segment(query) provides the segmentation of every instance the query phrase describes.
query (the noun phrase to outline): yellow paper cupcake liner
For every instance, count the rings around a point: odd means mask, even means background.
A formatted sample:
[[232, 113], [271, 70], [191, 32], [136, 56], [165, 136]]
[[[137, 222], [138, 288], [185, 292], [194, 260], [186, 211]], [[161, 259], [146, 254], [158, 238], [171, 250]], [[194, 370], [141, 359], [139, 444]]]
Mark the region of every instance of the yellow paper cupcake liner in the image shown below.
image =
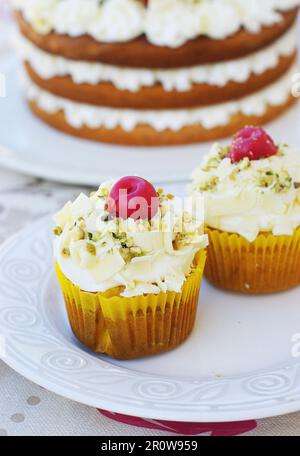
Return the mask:
[[213, 285], [227, 290], [251, 294], [280, 292], [299, 285], [300, 283], [300, 228], [297, 229], [292, 236], [276, 236], [271, 233], [261, 233], [252, 244], [240, 235], [221, 231], [207, 227], [207, 231], [209, 238], [208, 256], [205, 271], [205, 276]]
[[131, 359], [160, 353], [171, 349], [182, 343], [190, 334], [193, 328], [195, 320], [200, 286], [203, 274], [206, 258], [206, 251], [201, 251], [195, 258], [196, 265], [192, 272], [185, 282], [180, 293], [171, 292], [126, 298], [120, 296], [120, 288], [115, 288], [103, 293], [92, 293], [83, 291], [66, 278], [57, 263], [56, 272], [62, 289], [71, 327], [76, 337], [85, 345], [97, 352], [105, 353], [115, 358], [122, 359]]

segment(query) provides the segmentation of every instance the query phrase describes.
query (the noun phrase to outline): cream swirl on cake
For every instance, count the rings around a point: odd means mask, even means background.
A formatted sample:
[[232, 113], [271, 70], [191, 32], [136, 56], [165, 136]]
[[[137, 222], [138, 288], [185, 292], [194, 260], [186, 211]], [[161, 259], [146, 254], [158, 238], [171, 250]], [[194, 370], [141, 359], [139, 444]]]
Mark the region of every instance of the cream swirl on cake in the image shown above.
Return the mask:
[[142, 220], [130, 218], [112, 217], [108, 209], [107, 199], [114, 182], [110, 181], [101, 185], [98, 191], [88, 196], [81, 194], [73, 203], [69, 202], [55, 217], [56, 227], [54, 231], [57, 236], [55, 244], [55, 256], [59, 266], [65, 276], [84, 291], [95, 292], [103, 292], [115, 287], [124, 287], [121, 296], [134, 296], [171, 291], [180, 292], [182, 286], [191, 271], [196, 253], [207, 246], [207, 237], [203, 233], [203, 212], [199, 210], [185, 210], [175, 206], [172, 195], [165, 195], [162, 190], [158, 190], [159, 200], [158, 212], [149, 220]]
[[235, 33], [243, 28], [256, 34], [262, 27], [272, 25], [280, 22], [281, 16], [280, 12], [289, 10], [299, 5], [299, 0], [252, 0], [248, 2], [241, 0], [149, 0], [147, 9], [142, 1], [134, 0], [13, 0], [14, 7], [22, 13], [24, 17], [38, 33], [46, 34], [52, 31], [73, 36], [78, 36], [86, 34], [101, 42], [113, 42], [128, 41], [144, 34], [150, 42], [158, 46], [178, 47], [191, 39], [201, 36], [205, 36], [215, 39], [223, 39]]
[[228, 155], [230, 148], [215, 144], [210, 153], [203, 159], [202, 166], [193, 173], [193, 182], [189, 191], [194, 195], [200, 194], [204, 196], [205, 208], [205, 221], [208, 227], [224, 231], [239, 234], [251, 242], [255, 240], [260, 232], [271, 232], [275, 235], [292, 235], [294, 231], [300, 224], [300, 152], [285, 144], [278, 144], [277, 153], [269, 157], [249, 160], [248, 156], [233, 163]]
[[12, 0], [15, 9], [21, 11], [24, 17], [38, 33], [45, 34], [55, 31], [60, 34], [66, 34], [73, 37], [88, 34], [100, 41], [106, 42], [121, 41], [127, 41], [143, 33], [143, 27], [145, 11], [143, 4], [138, 0], [111, 0], [107, 1], [91, 0]]
[[257, 33], [263, 26], [269, 26], [279, 22], [281, 17], [279, 11], [284, 11], [300, 5], [298, 0], [254, 0], [249, 1], [241, 0], [151, 0], [149, 10], [146, 16], [146, 24], [145, 28], [148, 39], [153, 43], [157, 45], [164, 46], [176, 47], [180, 46], [189, 40], [197, 37], [203, 35], [213, 39], [223, 39], [232, 35], [243, 28], [253, 33]]

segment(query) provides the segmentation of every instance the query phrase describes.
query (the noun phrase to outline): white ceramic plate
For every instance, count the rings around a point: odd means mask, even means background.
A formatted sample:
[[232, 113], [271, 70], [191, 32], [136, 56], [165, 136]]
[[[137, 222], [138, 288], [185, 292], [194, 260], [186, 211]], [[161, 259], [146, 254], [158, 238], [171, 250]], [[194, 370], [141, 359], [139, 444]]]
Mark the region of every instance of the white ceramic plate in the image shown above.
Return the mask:
[[[136, 174], [147, 178], [154, 183], [186, 181], [194, 168], [199, 165], [200, 157], [210, 148], [210, 144], [174, 147], [168, 148], [134, 148], [101, 144], [78, 139], [63, 134], [45, 125], [31, 114], [26, 105], [19, 90], [17, 79], [18, 67], [13, 57], [5, 57], [0, 63], [0, 70], [6, 75], [7, 87], [7, 97], [0, 100], [0, 165], [19, 172], [57, 181], [87, 185], [98, 185], [102, 181], [108, 178]], [[270, 124], [269, 130], [275, 137], [292, 143], [300, 146], [300, 131], [296, 128], [290, 128], [298, 123], [300, 108], [294, 107], [279, 120]]]
[[54, 392], [77, 401], [114, 412], [154, 419], [215, 422], [254, 419], [300, 410], [300, 358], [292, 356], [293, 336], [300, 333], [300, 289], [267, 297], [249, 297], [219, 292], [204, 282], [202, 290], [196, 327], [190, 339], [178, 349], [157, 357], [127, 362], [119, 362], [90, 352], [76, 340], [70, 329], [61, 294], [53, 272], [51, 219], [43, 219], [8, 241], [0, 250], [0, 333], [6, 341], [6, 354], [3, 358], [5, 362], [25, 377]]

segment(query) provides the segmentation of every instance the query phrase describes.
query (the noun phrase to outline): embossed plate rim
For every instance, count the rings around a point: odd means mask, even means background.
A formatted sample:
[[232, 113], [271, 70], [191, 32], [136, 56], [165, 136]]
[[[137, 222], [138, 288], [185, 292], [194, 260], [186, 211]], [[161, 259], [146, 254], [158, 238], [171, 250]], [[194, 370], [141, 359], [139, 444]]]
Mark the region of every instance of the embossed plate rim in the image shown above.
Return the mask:
[[[0, 292], [0, 316], [9, 309], [11, 319], [14, 311], [18, 309], [17, 320], [4, 321], [0, 317], [0, 334], [9, 335], [14, 334], [14, 343], [9, 339], [6, 356], [2, 358], [5, 363], [26, 378], [55, 393], [81, 403], [113, 412], [153, 419], [197, 422], [225, 422], [264, 418], [300, 411], [300, 360], [295, 359], [292, 364], [279, 366], [276, 370], [264, 370], [233, 377], [202, 379], [196, 383], [195, 378], [182, 380], [177, 378], [145, 374], [114, 365], [105, 360], [96, 358], [61, 338], [55, 332], [43, 312], [38, 313], [34, 307], [44, 295], [48, 283], [53, 277], [51, 263], [52, 249], [49, 236], [50, 218], [46, 217], [29, 226], [5, 242], [0, 249], [0, 285], [12, 283], [16, 287], [18, 281], [7, 266], [11, 268], [14, 262], [16, 247], [19, 251], [29, 249], [31, 256], [26, 257], [25, 266], [17, 270], [21, 277], [29, 278], [29, 282], [36, 285], [41, 292], [41, 297], [32, 287], [14, 288], [14, 294], [10, 294], [9, 304], [3, 302], [3, 296]], [[246, 395], [239, 408], [229, 402], [228, 389], [255, 385], [255, 394], [251, 397]], [[219, 403], [213, 404], [205, 395], [206, 390], [223, 384], [228, 386]], [[30, 335], [29, 328], [34, 326], [35, 320], [26, 320], [26, 311], [29, 316], [36, 315], [37, 327], [31, 335], [39, 341], [34, 351], [24, 345], [24, 337]], [[204, 393], [203, 400], [195, 404], [191, 398], [189, 403], [186, 398], [199, 388]], [[39, 243], [47, 249], [38, 257], [34, 245]], [[27, 307], [21, 307], [19, 299], [23, 292], [26, 301], [28, 297]], [[268, 382], [275, 381], [274, 390], [268, 391]], [[87, 375], [97, 376], [95, 381], [87, 382]], [[51, 341], [52, 353], [45, 341]], [[103, 385], [98, 385], [100, 374]], [[10, 273], [5, 275], [5, 265]], [[20, 309], [26, 309], [22, 316]], [[35, 354], [41, 349], [41, 355]], [[53, 358], [56, 363], [53, 369]], [[282, 380], [283, 388], [279, 387]]]

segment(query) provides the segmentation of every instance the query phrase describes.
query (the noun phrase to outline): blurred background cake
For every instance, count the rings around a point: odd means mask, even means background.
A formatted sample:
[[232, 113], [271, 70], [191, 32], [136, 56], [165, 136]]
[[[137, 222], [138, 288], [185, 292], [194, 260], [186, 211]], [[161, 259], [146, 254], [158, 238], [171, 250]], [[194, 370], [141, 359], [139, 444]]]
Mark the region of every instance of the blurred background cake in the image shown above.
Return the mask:
[[230, 135], [246, 124], [261, 125], [275, 118], [288, 108], [294, 100], [291, 94], [291, 77], [295, 70], [297, 34], [296, 23], [299, 0], [102, 0], [13, 0], [19, 31], [16, 41], [18, 50], [25, 67], [24, 92], [32, 111], [45, 122], [64, 132], [81, 137], [109, 143], [150, 146], [194, 143], [216, 139]]

